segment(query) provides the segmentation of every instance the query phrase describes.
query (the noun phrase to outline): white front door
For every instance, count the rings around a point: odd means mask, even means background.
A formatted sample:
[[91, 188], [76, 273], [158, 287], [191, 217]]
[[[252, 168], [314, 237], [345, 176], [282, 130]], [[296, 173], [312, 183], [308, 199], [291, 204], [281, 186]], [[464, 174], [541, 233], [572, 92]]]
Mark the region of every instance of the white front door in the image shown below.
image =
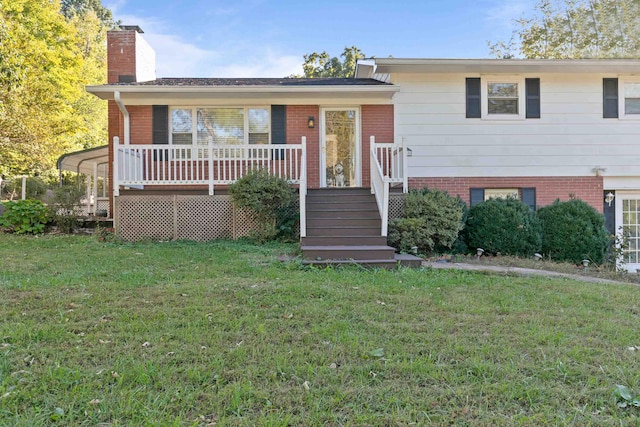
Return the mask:
[[361, 187], [361, 168], [359, 108], [324, 108], [321, 113], [321, 142], [320, 171], [320, 181], [321, 187]]
[[[616, 207], [615, 213], [616, 217], [615, 223], [616, 227], [616, 232], [619, 236], [618, 240], [624, 242], [623, 255], [617, 267], [632, 272], [640, 271], [640, 192], [632, 192], [616, 191], [616, 195], [615, 199]], [[621, 236], [625, 236], [621, 240]]]

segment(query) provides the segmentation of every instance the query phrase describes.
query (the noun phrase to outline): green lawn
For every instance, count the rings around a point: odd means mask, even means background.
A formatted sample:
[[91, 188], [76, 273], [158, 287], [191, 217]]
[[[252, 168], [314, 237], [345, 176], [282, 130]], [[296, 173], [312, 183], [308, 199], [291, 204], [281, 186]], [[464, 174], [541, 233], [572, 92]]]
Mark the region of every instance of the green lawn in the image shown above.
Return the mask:
[[295, 251], [296, 246], [223, 242], [206, 244], [182, 242], [126, 244], [103, 243], [92, 237], [21, 237], [0, 234], [0, 425], [20, 426], [239, 425], [285, 426], [408, 425], [512, 426], [571, 425], [615, 426], [640, 424], [640, 407], [619, 408], [611, 394], [618, 383], [640, 393], [640, 352], [628, 349], [640, 344], [640, 288], [632, 285], [601, 285], [546, 278], [527, 278], [432, 270], [369, 271], [355, 267], [340, 269], [310, 269], [277, 261], [278, 254]]

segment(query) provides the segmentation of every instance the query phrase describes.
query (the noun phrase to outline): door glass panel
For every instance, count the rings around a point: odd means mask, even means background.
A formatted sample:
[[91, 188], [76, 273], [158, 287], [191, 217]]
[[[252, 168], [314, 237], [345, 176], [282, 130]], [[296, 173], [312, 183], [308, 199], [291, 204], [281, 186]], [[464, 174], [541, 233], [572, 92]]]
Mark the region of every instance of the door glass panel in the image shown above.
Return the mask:
[[623, 199], [622, 204], [622, 222], [623, 220], [622, 230], [626, 238], [626, 246], [624, 249], [624, 260], [626, 263], [633, 264], [640, 262], [640, 214], [640, 200], [636, 199]]
[[345, 110], [343, 111], [325, 111], [325, 141], [326, 143], [325, 160], [326, 171], [325, 180], [327, 187], [349, 187], [356, 186], [356, 110]]

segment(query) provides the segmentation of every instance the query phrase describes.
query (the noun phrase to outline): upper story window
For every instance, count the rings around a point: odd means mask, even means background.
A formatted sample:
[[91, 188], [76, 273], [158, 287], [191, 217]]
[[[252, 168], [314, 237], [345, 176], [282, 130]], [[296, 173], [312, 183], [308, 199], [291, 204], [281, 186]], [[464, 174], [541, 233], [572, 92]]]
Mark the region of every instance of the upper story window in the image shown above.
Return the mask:
[[270, 130], [269, 110], [265, 108], [217, 108], [203, 107], [201, 108], [172, 108], [170, 116], [170, 128], [171, 132], [170, 143], [177, 145], [206, 145], [210, 143], [221, 145], [269, 144]]
[[531, 118], [540, 118], [540, 78], [526, 78], [498, 76], [485, 76], [466, 79], [466, 117], [499, 120], [509, 120]]
[[620, 78], [603, 78], [603, 118], [614, 118], [640, 120], [640, 78], [622, 77]]
[[625, 82], [624, 87], [624, 111], [625, 115], [640, 115], [640, 82]]
[[519, 115], [519, 96], [518, 83], [509, 82], [511, 83], [487, 82], [487, 115]]

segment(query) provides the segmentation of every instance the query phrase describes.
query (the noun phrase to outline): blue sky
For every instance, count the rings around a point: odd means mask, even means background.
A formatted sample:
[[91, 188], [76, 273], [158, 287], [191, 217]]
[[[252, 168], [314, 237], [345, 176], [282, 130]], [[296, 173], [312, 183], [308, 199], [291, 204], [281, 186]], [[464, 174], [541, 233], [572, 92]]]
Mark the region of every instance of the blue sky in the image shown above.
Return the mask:
[[294, 73], [302, 74], [303, 54], [325, 50], [333, 56], [338, 56], [346, 46], [357, 46], [368, 56], [386, 57], [475, 58], [490, 57], [486, 41], [508, 40], [514, 25], [513, 20], [532, 13], [535, 0], [394, 0], [343, 1], [227, 0], [191, 1], [169, 0], [104, 0], [103, 4], [112, 10], [115, 18], [128, 25], [139, 25], [145, 33], [144, 37], [157, 52], [157, 77], [283, 77]]

